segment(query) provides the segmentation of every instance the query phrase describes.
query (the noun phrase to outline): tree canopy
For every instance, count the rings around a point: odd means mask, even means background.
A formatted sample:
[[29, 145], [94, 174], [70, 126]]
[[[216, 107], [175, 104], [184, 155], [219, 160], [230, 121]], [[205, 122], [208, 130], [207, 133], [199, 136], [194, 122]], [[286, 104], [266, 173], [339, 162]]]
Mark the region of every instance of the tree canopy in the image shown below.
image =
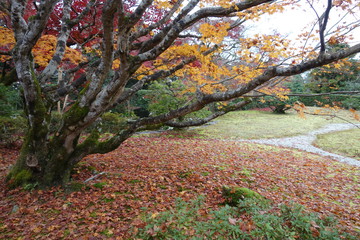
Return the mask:
[[[248, 0], [243, 1], [205, 0], [176, 1], [158, 0], [62, 0], [39, 1], [35, 0], [5, 0], [0, 5], [0, 47], [3, 82], [19, 81], [22, 88], [29, 128], [23, 146], [21, 156], [9, 175], [10, 182], [17, 184], [29, 181], [38, 181], [44, 186], [66, 182], [74, 165], [87, 155], [93, 153], [106, 153], [116, 148], [134, 133], [148, 127], [165, 125], [179, 127], [203, 124], [218, 116], [240, 108], [249, 102], [248, 94], [259, 93], [285, 98], [287, 90], [280, 84], [286, 77], [302, 73], [311, 69], [333, 63], [340, 68], [344, 59], [360, 52], [360, 43], [341, 49], [327, 48], [329, 44], [347, 42], [350, 38], [346, 33], [356, 27], [356, 23], [339, 23], [328, 28], [328, 22], [332, 8], [342, 10], [344, 15], [350, 15], [359, 9], [359, 4], [348, 0], [327, 1], [318, 12], [314, 30], [300, 33], [299, 41], [306, 43], [299, 47], [279, 33], [268, 35], [259, 33], [252, 36], [244, 34], [244, 22], [256, 21], [264, 14], [275, 15], [292, 6], [296, 7], [298, 1]], [[146, 117], [136, 118], [127, 121], [115, 135], [105, 141], [99, 141], [100, 134], [95, 129], [81, 140], [82, 133], [106, 112], [115, 106], [129, 100], [151, 83], [157, 81], [181, 81], [184, 86], [172, 89], [173, 97], [181, 99], [165, 112], [155, 112]], [[52, 130], [48, 127], [59, 102], [66, 103], [57, 128]], [[188, 114], [198, 111], [213, 103], [217, 103], [210, 114], [202, 118], [186, 118]], [[312, 0], [308, 10], [315, 9]]]

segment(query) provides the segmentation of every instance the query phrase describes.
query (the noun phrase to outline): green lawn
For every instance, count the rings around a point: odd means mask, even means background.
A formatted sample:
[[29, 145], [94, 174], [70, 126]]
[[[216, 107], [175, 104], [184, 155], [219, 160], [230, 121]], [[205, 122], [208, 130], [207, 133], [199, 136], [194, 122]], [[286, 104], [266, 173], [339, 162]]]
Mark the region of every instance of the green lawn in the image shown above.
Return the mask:
[[[301, 135], [320, 128], [328, 124], [335, 123], [359, 123], [359, 121], [355, 120], [349, 111], [342, 110], [335, 113], [339, 117], [331, 117], [324, 115], [305, 115], [305, 118], [300, 117], [296, 112], [289, 112], [285, 114], [274, 114], [270, 112], [258, 111], [242, 111], [232, 112], [218, 118], [211, 124], [203, 126], [182, 130], [167, 131], [165, 134], [171, 137], [184, 137], [226, 139], [252, 139], [277, 138]], [[327, 151], [359, 159], [360, 161], [360, 128], [347, 131], [337, 132], [319, 135], [315, 145]], [[307, 112], [313, 112], [320, 109], [308, 107]], [[326, 112], [331, 114], [332, 112]]]
[[[192, 133], [208, 138], [219, 138], [242, 139], [251, 139], [274, 138], [293, 136], [304, 134], [317, 129], [328, 124], [335, 123], [346, 123], [345, 121], [338, 118], [331, 118], [327, 116], [313, 115], [306, 115], [305, 118], [301, 118], [296, 112], [290, 112], [286, 114], [274, 114], [270, 112], [256, 111], [240, 111], [236, 112], [232, 112], [216, 119], [214, 124], [190, 129], [185, 132]], [[340, 117], [352, 122], [356, 122], [356, 120], [352, 118], [348, 111], [341, 111], [337, 113]], [[309, 108], [309, 111], [313, 111], [315, 108]]]
[[360, 129], [353, 129], [351, 130], [343, 131], [331, 133], [326, 134], [318, 135], [315, 144], [316, 146], [327, 151], [343, 155], [360, 160]]

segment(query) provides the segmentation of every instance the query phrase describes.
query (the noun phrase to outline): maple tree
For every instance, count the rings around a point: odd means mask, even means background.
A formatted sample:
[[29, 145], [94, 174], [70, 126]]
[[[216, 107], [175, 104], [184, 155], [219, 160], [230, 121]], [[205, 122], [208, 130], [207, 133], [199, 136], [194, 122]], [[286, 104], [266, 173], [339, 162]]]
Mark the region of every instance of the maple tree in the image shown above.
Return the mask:
[[[344, 26], [340, 26], [331, 37], [325, 33], [331, 7], [342, 8], [350, 13], [359, 6], [349, 0], [335, 1], [334, 6], [329, 0], [323, 15], [318, 19], [320, 48], [295, 48], [280, 34], [268, 35], [258, 34], [252, 37], [238, 36], [239, 26], [246, 21], [257, 21], [262, 14], [279, 14], [287, 6], [295, 6], [296, 1], [249, 0], [243, 1], [203, 0], [179, 1], [147, 0], [138, 1], [104, 0], [79, 1], [63, 0], [37, 1], [9, 0], [1, 3], [0, 8], [2, 21], [0, 46], [1, 60], [4, 64], [3, 79], [16, 74], [15, 78], [22, 86], [25, 112], [28, 120], [28, 129], [19, 158], [8, 177], [9, 183], [16, 186], [28, 182], [38, 182], [40, 186], [63, 184], [69, 180], [72, 168], [84, 157], [93, 153], [106, 153], [115, 149], [134, 133], [150, 127], [165, 125], [179, 127], [203, 124], [227, 112], [239, 109], [250, 101], [245, 94], [255, 91], [285, 99], [286, 90], [278, 85], [283, 78], [344, 59], [360, 51], [360, 43], [338, 51], [326, 51], [326, 41], [346, 41], [345, 35], [340, 34]], [[83, 134], [101, 115], [121, 103], [126, 102], [149, 83], [171, 77], [182, 79], [186, 87], [173, 96], [181, 97], [187, 93], [191, 93], [186, 101], [167, 112], [129, 120], [118, 133], [105, 140], [100, 140], [99, 130], [95, 129], [89, 134]], [[61, 115], [59, 127], [52, 132], [49, 128], [54, 109], [60, 101], [68, 104]], [[201, 119], [186, 118], [187, 115], [216, 102], [220, 103], [213, 113]], [[235, 56], [228, 64], [224, 53]], [[236, 49], [231, 47], [236, 41]]]

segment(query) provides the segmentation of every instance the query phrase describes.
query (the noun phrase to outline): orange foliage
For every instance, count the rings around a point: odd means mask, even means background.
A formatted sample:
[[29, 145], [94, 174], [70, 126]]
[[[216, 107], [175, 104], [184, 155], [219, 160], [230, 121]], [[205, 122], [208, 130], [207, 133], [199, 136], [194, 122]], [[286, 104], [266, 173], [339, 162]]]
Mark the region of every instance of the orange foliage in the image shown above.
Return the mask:
[[[43, 35], [39, 40], [33, 49], [32, 54], [33, 52], [35, 63], [42, 67], [46, 67], [53, 55], [55, 51], [57, 38], [52, 35]], [[3, 27], [0, 27], [0, 50], [7, 51], [11, 51], [15, 44], [15, 40], [11, 29]], [[69, 63], [77, 64], [84, 59], [79, 51], [68, 47], [67, 46], [63, 60], [64, 63], [68, 62]], [[0, 56], [0, 61], [6, 61], [12, 58], [9, 56]]]

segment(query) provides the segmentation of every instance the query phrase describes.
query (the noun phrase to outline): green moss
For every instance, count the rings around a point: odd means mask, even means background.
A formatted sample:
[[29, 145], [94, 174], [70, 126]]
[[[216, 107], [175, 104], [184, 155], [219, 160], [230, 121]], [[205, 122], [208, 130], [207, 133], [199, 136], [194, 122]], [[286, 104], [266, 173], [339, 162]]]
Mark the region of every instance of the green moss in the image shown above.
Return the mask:
[[93, 184], [93, 187], [101, 189], [103, 189], [103, 187], [108, 183], [103, 182], [100, 182]]
[[126, 183], [133, 184], [139, 183], [142, 181], [138, 179], [133, 179], [131, 180], [130, 180]]
[[32, 172], [30, 170], [24, 169], [14, 175], [13, 176], [10, 181], [12, 186], [19, 186], [28, 183], [29, 181], [32, 177]]
[[245, 188], [234, 186], [223, 186], [222, 189], [222, 194], [225, 199], [225, 203], [231, 206], [235, 206], [241, 201], [245, 199], [250, 199], [248, 198], [256, 199], [262, 201], [266, 199], [258, 193], [247, 188]]
[[107, 237], [112, 237], [114, 233], [113, 232], [111, 229], [105, 229], [104, 231], [100, 232], [101, 234], [106, 236]]
[[113, 198], [107, 198], [105, 197], [101, 200], [105, 202], [105, 203], [109, 203], [115, 201], [115, 199]]
[[208, 172], [202, 172], [201, 175], [204, 176], [209, 176], [211, 174]]
[[89, 107], [85, 106], [84, 107], [80, 107], [78, 103], [75, 103], [64, 115], [64, 119], [65, 123], [69, 126], [73, 125], [77, 123], [85, 117], [89, 111]]
[[88, 151], [90, 152], [95, 148], [99, 146], [99, 142], [98, 140], [100, 136], [99, 132], [95, 130], [93, 130], [89, 137], [83, 142], [77, 146], [77, 151], [80, 152]]
[[86, 188], [86, 185], [84, 183], [80, 182], [72, 182], [68, 183], [65, 187], [66, 192], [77, 192], [81, 191]]
[[182, 171], [184, 172], [180, 172], [178, 176], [181, 178], [184, 178], [182, 179], [190, 177], [193, 173], [192, 171]]

